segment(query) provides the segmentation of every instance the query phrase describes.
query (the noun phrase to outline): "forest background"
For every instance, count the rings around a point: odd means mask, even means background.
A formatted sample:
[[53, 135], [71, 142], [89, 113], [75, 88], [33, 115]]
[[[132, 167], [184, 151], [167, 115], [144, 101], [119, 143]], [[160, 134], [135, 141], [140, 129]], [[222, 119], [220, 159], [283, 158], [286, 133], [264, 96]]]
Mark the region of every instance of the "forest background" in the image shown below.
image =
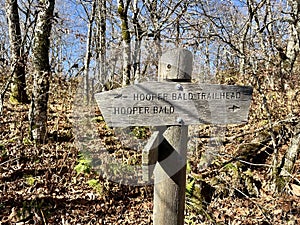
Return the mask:
[[[300, 220], [299, 204], [300, 190], [299, 158], [300, 134], [299, 116], [300, 110], [299, 74], [300, 66], [299, 56], [300, 46], [300, 2], [290, 0], [276, 0], [194, 1], [124, 0], [112, 1], [96, 0], [92, 1], [82, 0], [59, 1], [51, 0], [1, 0], [0, 19], [1, 36], [0, 41], [0, 190], [0, 224], [152, 224], [153, 189], [151, 185], [140, 187], [131, 187], [111, 182], [94, 171], [90, 161], [83, 156], [77, 143], [83, 135], [75, 124], [74, 105], [76, 93], [80, 93], [86, 110], [88, 121], [97, 128], [99, 143], [107, 148], [112, 156], [122, 159], [126, 164], [140, 164], [141, 152], [131, 148], [116, 137], [114, 130], [107, 127], [94, 103], [93, 95], [98, 92], [149, 80], [157, 80], [158, 57], [166, 50], [178, 47], [189, 49], [194, 55], [193, 82], [226, 84], [249, 85], [255, 88], [248, 123], [244, 125], [212, 126], [204, 125], [191, 128], [190, 133], [186, 210], [186, 224], [298, 224]], [[145, 140], [149, 135], [149, 128], [132, 128], [132, 140]]]

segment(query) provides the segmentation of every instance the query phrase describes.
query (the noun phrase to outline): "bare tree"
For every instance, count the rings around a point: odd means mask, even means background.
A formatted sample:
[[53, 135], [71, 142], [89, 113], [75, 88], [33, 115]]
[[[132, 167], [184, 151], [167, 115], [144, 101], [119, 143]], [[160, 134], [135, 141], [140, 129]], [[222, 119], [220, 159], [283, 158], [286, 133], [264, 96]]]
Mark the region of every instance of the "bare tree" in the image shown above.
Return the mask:
[[106, 24], [107, 6], [106, 8], [107, 1], [105, 0], [97, 0], [98, 4], [97, 4], [96, 25], [96, 38], [95, 36], [96, 44], [96, 63], [97, 67], [96, 71], [100, 74], [97, 77], [98, 81], [102, 84], [107, 78], [107, 72], [105, 63], [106, 61]]
[[131, 76], [131, 36], [129, 30], [129, 24], [128, 11], [131, 0], [126, 0], [125, 4], [123, 0], [118, 0], [118, 11], [121, 21], [121, 34], [122, 38], [123, 54], [123, 69], [122, 78], [123, 76], [122, 82], [122, 86], [126, 86], [126, 85], [130, 84]]
[[133, 74], [134, 82], [137, 83], [140, 81], [141, 75], [141, 46], [143, 38], [147, 33], [139, 20], [140, 12], [139, 5], [138, 7], [139, 2], [138, 0], [134, 0], [133, 3], [132, 11], [133, 11], [132, 21], [134, 30], [135, 40], [133, 54]]
[[[186, 0], [174, 1], [175, 0], [167, 1], [149, 0], [144, 2], [147, 10], [147, 14], [150, 15], [148, 19], [150, 23], [149, 29], [151, 30], [148, 31], [153, 38], [157, 53], [157, 58], [159, 58], [162, 53], [163, 49], [162, 48], [161, 43], [163, 39], [166, 41], [175, 43], [176, 41], [178, 47], [183, 40], [178, 39], [178, 29], [179, 22], [182, 16], [187, 12], [187, 7], [190, 2]], [[175, 31], [171, 29], [175, 26]]]
[[95, 18], [96, 2], [97, 1], [93, 1], [91, 7], [91, 11], [89, 14], [87, 7], [82, 3], [83, 6], [87, 16], [88, 16], [88, 28], [86, 44], [86, 51], [84, 63], [84, 71], [85, 83], [85, 87], [86, 99], [88, 105], [90, 101], [90, 83], [89, 85], [90, 79], [90, 75], [89, 77], [90, 69], [90, 64], [92, 55], [92, 51], [91, 47], [92, 43], [93, 27], [94, 22]]
[[20, 25], [20, 20], [19, 15], [18, 4], [17, 0], [6, 0], [6, 12], [8, 20], [9, 30], [9, 35], [11, 50], [11, 71], [13, 71], [13, 77], [11, 85], [11, 101], [17, 101], [23, 103], [28, 103], [28, 96], [26, 92], [25, 65], [26, 67], [25, 57], [22, 46], [22, 37]]
[[[300, 11], [300, 2], [296, 1], [288, 0], [287, 3], [289, 7], [289, 11], [284, 11], [285, 16], [285, 20], [287, 23], [288, 29], [287, 27], [288, 34], [286, 50], [282, 48], [282, 49], [279, 48], [280, 51], [282, 64], [281, 65], [281, 76], [286, 80], [282, 80], [282, 88], [286, 93], [290, 91], [286, 89], [294, 89], [296, 84], [289, 81], [295, 73], [298, 80], [299, 60], [297, 64], [297, 59], [299, 55], [300, 51], [300, 19], [299, 15]], [[275, 179], [276, 191], [280, 193], [284, 190], [287, 184], [293, 179], [291, 174], [292, 174], [295, 168], [295, 164], [298, 157], [300, 153], [300, 125], [298, 122], [293, 128], [293, 134], [289, 147], [280, 161], [278, 159], [277, 169]], [[294, 101], [293, 99], [289, 99], [286, 101], [286, 105], [291, 104], [287, 101]]]
[[49, 93], [50, 80], [51, 72], [49, 61], [50, 38], [51, 34], [51, 29], [53, 21], [53, 15], [55, 0], [40, 0], [38, 7], [38, 17], [35, 32], [33, 51], [34, 79], [34, 85], [33, 89], [31, 107], [29, 115], [30, 122], [31, 134], [32, 138], [38, 143], [43, 143], [47, 135], [47, 113]]
[[288, 3], [290, 6], [291, 10], [288, 14], [290, 15], [288, 19], [289, 29], [289, 38], [287, 44], [286, 56], [290, 63], [290, 67], [288, 72], [292, 72], [294, 68], [294, 65], [299, 54], [300, 48], [300, 15], [299, 17], [300, 9], [300, 3], [299, 1], [295, 1], [289, 0]]

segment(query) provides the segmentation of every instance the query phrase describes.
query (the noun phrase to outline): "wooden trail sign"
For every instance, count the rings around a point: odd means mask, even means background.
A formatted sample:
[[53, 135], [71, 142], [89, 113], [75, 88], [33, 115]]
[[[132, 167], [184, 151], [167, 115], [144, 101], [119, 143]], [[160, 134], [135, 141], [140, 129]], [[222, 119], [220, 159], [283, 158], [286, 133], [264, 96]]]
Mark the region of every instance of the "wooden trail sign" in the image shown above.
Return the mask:
[[[115, 127], [138, 126], [157, 126], [158, 131], [153, 133], [143, 151], [143, 178], [148, 182], [154, 172], [154, 196], [153, 225], [184, 225], [184, 217], [186, 178], [186, 166], [188, 131], [188, 124], [229, 124], [246, 123], [252, 95], [252, 88], [247, 86], [218, 85], [208, 84], [195, 84], [191, 83], [192, 64], [193, 54], [186, 49], [174, 49], [163, 54], [159, 64], [159, 77], [165, 82], [147, 82], [96, 94], [95, 98], [105, 120], [108, 126]], [[172, 125], [167, 127], [163, 125]]]
[[107, 124], [112, 127], [174, 125], [183, 124], [187, 125], [196, 124], [226, 124], [247, 123], [248, 111], [250, 105], [252, 93], [252, 88], [247, 86], [220, 85], [206, 84], [195, 84], [183, 82], [147, 82], [105, 92], [96, 94], [95, 98]]

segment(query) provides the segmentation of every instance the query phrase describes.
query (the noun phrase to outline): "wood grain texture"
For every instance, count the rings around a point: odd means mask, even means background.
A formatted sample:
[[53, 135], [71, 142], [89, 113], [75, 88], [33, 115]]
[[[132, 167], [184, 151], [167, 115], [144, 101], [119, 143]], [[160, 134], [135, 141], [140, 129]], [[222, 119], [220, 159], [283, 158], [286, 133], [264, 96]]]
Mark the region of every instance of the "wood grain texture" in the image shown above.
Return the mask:
[[[158, 160], [154, 172], [154, 197], [153, 220], [153, 225], [184, 225], [185, 192], [186, 184], [186, 162], [187, 150], [188, 126], [185, 125], [189, 118], [194, 118], [199, 115], [197, 113], [197, 108], [193, 102], [193, 98], [198, 99], [198, 97], [187, 93], [193, 93], [189, 86], [178, 83], [177, 82], [184, 80], [190, 82], [192, 69], [192, 53], [187, 50], [181, 48], [168, 51], [162, 55], [160, 62], [159, 77], [163, 80], [172, 81], [174, 82], [155, 84], [153, 87], [147, 84], [148, 89], [158, 93], [161, 92], [161, 97], [156, 99], [160, 101], [161, 107], [170, 107], [168, 113], [166, 108], [165, 113], [171, 118], [170, 123], [166, 120], [160, 114], [158, 118], [163, 118], [161, 122], [167, 122], [167, 124], [181, 124], [179, 125], [170, 126], [166, 129], [161, 126], [156, 128], [160, 131], [159, 135]], [[169, 65], [175, 65], [175, 70], [172, 66], [169, 71]], [[166, 67], [160, 67], [165, 63]]]
[[200, 124], [233, 124], [246, 123], [248, 119], [248, 113], [252, 95], [252, 87], [244, 86], [204, 84], [199, 84], [172, 82], [147, 82], [139, 84], [133, 85], [123, 88], [101, 93], [98, 93], [94, 96], [108, 126], [115, 127], [138, 126], [151, 126], [172, 125], [185, 124], [183, 125]]
[[153, 221], [153, 225], [184, 225], [185, 192], [186, 184], [186, 166], [187, 148], [188, 126], [180, 126], [170, 126], [163, 134], [163, 139], [159, 146], [159, 161], [156, 166], [154, 172], [155, 183], [154, 188], [154, 198]]
[[[147, 82], [129, 86], [124, 88], [96, 94], [95, 98], [99, 107], [108, 126], [115, 127], [138, 126], [156, 126], [159, 132], [153, 134], [143, 152], [143, 178], [147, 181], [151, 179], [153, 167], [149, 170], [149, 165], [153, 165], [157, 161], [154, 171], [154, 198], [153, 221], [153, 225], [184, 225], [184, 219], [185, 195], [186, 181], [186, 166], [188, 131], [188, 125], [193, 124], [223, 124], [246, 123], [248, 118], [248, 113], [253, 91], [251, 87], [239, 86], [231, 86], [207, 84], [190, 84], [192, 68], [192, 55], [189, 51], [182, 49], [174, 49], [162, 55], [159, 65], [159, 74], [160, 80], [166, 80], [163, 82]], [[166, 130], [166, 125], [171, 125]], [[158, 150], [156, 147], [158, 143]]]
[[159, 79], [162, 80], [172, 81], [175, 80], [183, 80], [189, 82], [191, 81], [192, 68], [193, 60], [193, 54], [188, 50], [181, 48], [176, 48], [178, 49], [173, 49], [166, 52], [161, 56], [159, 63]]
[[153, 170], [154, 172], [155, 165], [158, 159], [158, 153], [159, 137], [159, 133], [158, 131], [154, 131], [143, 150], [142, 155], [142, 165], [143, 181], [148, 182], [152, 180]]

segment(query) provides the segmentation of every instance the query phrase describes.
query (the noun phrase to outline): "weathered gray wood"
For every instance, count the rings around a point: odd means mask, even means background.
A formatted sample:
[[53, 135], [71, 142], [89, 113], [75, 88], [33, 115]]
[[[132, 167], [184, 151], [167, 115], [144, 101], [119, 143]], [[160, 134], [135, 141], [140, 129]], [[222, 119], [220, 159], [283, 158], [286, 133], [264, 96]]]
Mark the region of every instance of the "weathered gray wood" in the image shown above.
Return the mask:
[[[161, 131], [153, 134], [143, 152], [143, 165], [144, 173], [143, 177], [146, 181], [151, 179], [153, 167], [149, 169], [149, 165], [153, 166], [157, 160], [154, 171], [154, 212], [153, 219], [154, 225], [184, 225], [184, 219], [185, 193], [186, 179], [186, 166], [188, 127], [189, 124], [218, 124], [241, 123], [247, 122], [249, 108], [253, 89], [251, 87], [204, 84], [198, 84], [186, 83], [191, 81], [192, 63], [192, 55], [189, 51], [182, 49], [176, 49], [165, 53], [162, 57], [159, 66], [159, 74], [162, 80], [174, 82], [147, 82], [131, 86], [124, 88], [96, 94], [95, 98], [107, 124], [113, 127], [140, 126], [156, 126]], [[172, 125], [167, 130], [162, 125]], [[159, 143], [158, 152], [155, 146]]]
[[159, 79], [161, 80], [174, 81], [172, 80], [190, 82], [191, 80], [192, 68], [193, 58], [193, 54], [189, 51], [185, 49], [179, 48], [175, 49], [173, 49], [166, 52], [161, 56], [159, 63]]
[[231, 124], [246, 123], [248, 118], [248, 114], [252, 93], [252, 87], [244, 86], [219, 85], [207, 84], [196, 84], [181, 82], [146, 82], [124, 88], [96, 94], [95, 98], [107, 124], [112, 127], [143, 126], [177, 125], [183, 122], [185, 125], [196, 124]]
[[155, 165], [158, 159], [158, 153], [159, 137], [159, 133], [158, 131], [154, 131], [143, 150], [142, 155], [142, 167], [143, 177], [143, 181], [148, 182], [152, 180], [153, 170], [154, 172]]
[[[186, 178], [186, 165], [187, 145], [188, 129], [187, 125], [190, 118], [199, 119], [199, 113], [197, 103], [192, 100], [185, 100], [178, 96], [183, 96], [183, 93], [193, 93], [190, 85], [171, 82], [169, 84], [163, 83], [158, 86], [168, 94], [163, 100], [163, 104], [168, 104], [174, 108], [174, 112], [167, 115], [172, 119], [171, 124], [179, 124], [177, 125], [168, 127], [166, 131], [161, 126], [160, 139], [160, 144], [158, 150], [158, 162], [155, 168], [154, 175], [154, 194], [153, 225], [184, 225], [184, 219], [185, 198]], [[176, 50], [172, 50], [164, 54], [161, 58], [160, 64], [167, 59], [171, 60], [167, 63], [171, 65], [178, 65], [178, 67], [171, 76], [167, 67], [159, 69], [159, 76], [170, 81], [179, 81], [183, 80], [190, 81], [192, 70], [192, 54], [188, 51], [181, 48]], [[184, 104], [188, 102], [190, 104]], [[203, 89], [198, 89], [198, 91]]]
[[[130, 86], [124, 88], [96, 94], [95, 98], [100, 109], [108, 126], [115, 127], [138, 126], [157, 126], [160, 131], [153, 134], [143, 152], [143, 179], [147, 181], [151, 179], [153, 169], [155, 164], [154, 175], [154, 209], [153, 219], [154, 225], [184, 225], [184, 219], [185, 193], [186, 179], [186, 162], [187, 150], [188, 124], [217, 124], [246, 123], [248, 118], [248, 110], [250, 105], [253, 88], [242, 86], [231, 86], [207, 84], [194, 84], [190, 83], [192, 70], [192, 53], [183, 49], [176, 49], [167, 52], [162, 56], [159, 65], [159, 75], [160, 79], [166, 82], [147, 82]], [[164, 125], [172, 125], [166, 131]]]
[[154, 172], [154, 200], [153, 219], [154, 225], [184, 225], [185, 192], [186, 186], [186, 164], [187, 148], [188, 126], [183, 125], [181, 126], [171, 126], [164, 132], [163, 137], [164, 139], [159, 146], [159, 163], [157, 163]]

